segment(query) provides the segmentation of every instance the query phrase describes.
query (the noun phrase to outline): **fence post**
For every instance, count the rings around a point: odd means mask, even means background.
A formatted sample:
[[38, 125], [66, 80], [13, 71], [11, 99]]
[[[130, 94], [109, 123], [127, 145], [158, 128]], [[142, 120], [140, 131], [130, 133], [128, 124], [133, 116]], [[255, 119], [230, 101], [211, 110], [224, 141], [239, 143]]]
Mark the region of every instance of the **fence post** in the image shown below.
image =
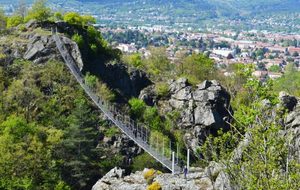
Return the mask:
[[172, 143], [170, 139], [170, 156], [172, 160]]
[[187, 152], [187, 168], [189, 171], [190, 159], [190, 149], [188, 149]]
[[158, 135], [158, 133], [156, 137], [158, 138], [156, 138], [157, 144], [157, 150], [159, 153], [159, 148], [158, 137], [159, 139]]
[[163, 149], [162, 147], [163, 151], [163, 157], [165, 152], [164, 149], [164, 137], [163, 140]]
[[175, 173], [175, 153], [173, 150], [172, 155], [172, 175], [176, 174]]
[[179, 155], [179, 146], [177, 142], [177, 151], [176, 155], [177, 159], [176, 162], [178, 165]]

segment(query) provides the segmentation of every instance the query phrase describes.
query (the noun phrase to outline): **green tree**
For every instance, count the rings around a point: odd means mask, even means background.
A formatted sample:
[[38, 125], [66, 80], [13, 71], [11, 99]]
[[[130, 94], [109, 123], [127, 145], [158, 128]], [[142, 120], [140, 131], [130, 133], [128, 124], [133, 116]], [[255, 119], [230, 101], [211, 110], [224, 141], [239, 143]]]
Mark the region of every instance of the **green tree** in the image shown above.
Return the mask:
[[195, 84], [201, 82], [205, 80], [211, 79], [215, 77], [215, 73], [214, 62], [203, 54], [192, 54], [191, 56], [187, 56], [183, 61], [182, 65], [178, 66], [177, 70], [178, 70], [181, 75], [188, 78], [191, 83]]
[[[71, 114], [68, 118], [69, 127], [65, 129], [64, 134], [64, 139], [61, 144], [61, 148], [57, 152], [58, 157], [63, 160], [63, 167], [64, 179], [76, 189], [82, 189], [88, 185], [92, 175], [93, 175], [93, 171], [97, 171], [98, 167], [96, 163], [97, 156], [93, 156], [93, 153], [97, 155], [97, 151], [95, 145], [98, 136], [97, 127], [98, 120], [95, 116], [90, 114], [91, 112], [84, 99], [75, 99], [76, 105]], [[89, 172], [86, 172], [87, 168], [89, 168]], [[89, 161], [94, 160], [94, 163]], [[73, 156], [76, 155], [76, 157]]]
[[39, 127], [34, 123], [27, 123], [24, 118], [12, 115], [5, 120], [4, 122], [0, 124], [0, 148], [1, 152], [0, 159], [0, 189], [34, 189], [38, 188], [47, 189], [54, 189], [60, 178], [56, 175], [57, 167], [56, 163], [53, 159], [51, 154], [55, 146], [60, 142], [62, 135], [61, 131], [55, 129]]
[[152, 76], [158, 79], [162, 77], [166, 77], [170, 75], [172, 70], [173, 66], [170, 62], [166, 54], [166, 49], [162, 47], [161, 48], [157, 48], [151, 47], [153, 48], [150, 48], [151, 55], [147, 60], [146, 58], [145, 66], [150, 74], [154, 75]]
[[83, 19], [80, 14], [79, 14], [75, 12], [69, 12], [65, 14], [63, 18], [65, 22], [69, 23], [70, 24], [78, 25], [82, 25], [83, 21]]
[[142, 68], [143, 64], [142, 58], [140, 54], [136, 53], [134, 54], [128, 55], [124, 55], [122, 58], [124, 62], [137, 68]]
[[36, 0], [29, 11], [28, 12], [27, 16], [25, 18], [25, 22], [27, 22], [32, 19], [34, 19], [38, 21], [45, 21], [49, 19], [52, 15], [50, 8], [49, 9], [46, 5], [47, 0]]
[[96, 24], [96, 20], [93, 16], [89, 15], [83, 15], [82, 18], [82, 24], [85, 25], [89, 25]]

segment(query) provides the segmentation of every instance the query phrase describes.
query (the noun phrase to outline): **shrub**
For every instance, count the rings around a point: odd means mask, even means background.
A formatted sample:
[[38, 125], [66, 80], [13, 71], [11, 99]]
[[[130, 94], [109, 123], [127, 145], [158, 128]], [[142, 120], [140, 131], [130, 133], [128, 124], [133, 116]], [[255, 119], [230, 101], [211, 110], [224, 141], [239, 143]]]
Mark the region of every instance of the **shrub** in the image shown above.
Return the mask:
[[137, 68], [143, 67], [142, 66], [143, 64], [141, 55], [138, 53], [134, 53], [136, 54], [129, 55], [125, 55], [123, 56], [123, 60], [124, 62]]
[[114, 92], [108, 88], [109, 87], [105, 84], [101, 83], [98, 87], [100, 95], [104, 100], [109, 101], [111, 102], [115, 100], [116, 96]]
[[83, 21], [81, 16], [79, 16], [81, 15], [75, 12], [69, 12], [67, 13], [63, 16], [63, 20], [68, 23], [71, 24], [78, 25], [82, 25], [82, 21]]
[[143, 118], [146, 124], [148, 124], [150, 128], [156, 130], [161, 131], [162, 129], [162, 121], [158, 113], [158, 111], [156, 107], [147, 107], [144, 111]]
[[90, 47], [94, 54], [96, 54], [98, 50], [97, 45], [95, 44], [91, 44]]
[[76, 42], [79, 47], [82, 47], [84, 45], [84, 41], [82, 36], [78, 34], [74, 34], [72, 37], [72, 40]]
[[55, 12], [54, 15], [54, 20], [57, 21], [63, 20], [63, 15], [59, 12]]
[[96, 22], [96, 20], [93, 16], [89, 15], [83, 15], [82, 17], [82, 21], [83, 25], [88, 25], [97, 23]]
[[27, 29], [24, 24], [20, 24], [18, 27], [18, 30], [22, 32], [26, 32], [27, 30]]
[[148, 153], [144, 153], [140, 155], [138, 155], [138, 156], [134, 158], [132, 166], [132, 171], [138, 171], [142, 170], [147, 166], [149, 168], [153, 168], [157, 169], [161, 168], [160, 162], [159, 164], [153, 157], [151, 157]]
[[156, 174], [156, 170], [152, 169], [150, 169], [143, 174], [145, 180], [146, 178], [146, 180], [151, 177], [152, 177]]
[[18, 15], [13, 15], [15, 16], [8, 17], [7, 22], [7, 28], [9, 28], [17, 26], [22, 23], [23, 23], [23, 19], [22, 17]]
[[85, 76], [84, 81], [85, 79], [85, 84], [86, 84], [91, 88], [95, 88], [97, 83], [97, 77], [93, 75], [92, 75], [88, 72]]
[[86, 15], [82, 16], [79, 14], [75, 12], [69, 12], [67, 13], [63, 16], [63, 20], [68, 23], [71, 24], [78, 25], [82, 25], [82, 26], [91, 24], [95, 24], [96, 23], [96, 19], [93, 17], [89, 15]]
[[168, 96], [169, 91], [169, 87], [167, 83], [159, 82], [161, 83], [157, 83], [155, 87], [156, 92], [159, 96], [164, 97]]
[[119, 133], [119, 129], [115, 127], [111, 127], [107, 129], [104, 134], [105, 134], [106, 137], [111, 137]]
[[137, 98], [133, 98], [129, 100], [129, 104], [131, 109], [131, 114], [138, 118], [142, 118], [144, 112], [146, 108], [146, 104], [143, 102], [144, 101]]
[[162, 190], [162, 189], [161, 185], [157, 182], [152, 183], [149, 187], [148, 185], [147, 190]]

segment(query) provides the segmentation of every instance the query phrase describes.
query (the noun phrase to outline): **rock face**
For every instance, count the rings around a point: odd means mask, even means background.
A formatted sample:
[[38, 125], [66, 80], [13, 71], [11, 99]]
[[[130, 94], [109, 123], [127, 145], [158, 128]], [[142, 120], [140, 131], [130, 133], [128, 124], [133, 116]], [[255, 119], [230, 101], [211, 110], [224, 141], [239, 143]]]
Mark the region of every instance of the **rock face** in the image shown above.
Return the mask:
[[290, 145], [289, 148], [291, 158], [299, 162], [300, 164], [300, 101], [297, 97], [291, 96], [285, 93], [281, 92], [280, 95], [280, 100], [281, 105], [287, 109], [288, 113], [286, 117], [284, 122], [285, 128], [284, 133], [287, 138], [287, 142], [288, 140]]
[[[159, 107], [163, 107], [165, 113], [172, 111], [176, 111], [180, 112], [180, 117], [175, 125], [185, 132], [185, 144], [195, 152], [196, 152], [197, 147], [203, 143], [209, 134], [216, 135], [219, 129], [228, 130], [229, 128], [228, 122], [231, 121], [232, 110], [230, 106], [230, 94], [216, 81], [205, 81], [194, 88], [191, 86], [185, 78], [181, 78], [176, 81], [169, 81], [169, 99], [158, 102]], [[155, 103], [155, 97], [149, 93], [142, 92], [144, 93], [140, 95], [140, 98], [149, 100]]]
[[[34, 28], [38, 27], [37, 22], [31, 21], [26, 24], [28, 33], [22, 33], [14, 40], [5, 44], [2, 48], [7, 57], [11, 58], [11, 60], [21, 58], [32, 61], [37, 64], [45, 63], [49, 60], [63, 60], [57, 48], [54, 40], [52, 35], [50, 31], [45, 31]], [[63, 42], [75, 60], [79, 69], [82, 70], [83, 66], [82, 56], [78, 47], [76, 43], [66, 37], [62, 37]]]
[[[187, 176], [185, 180], [183, 174], [178, 174], [174, 175], [166, 173], [164, 174], [157, 174], [154, 178], [153, 182], [158, 182], [161, 186], [163, 190], [226, 190], [231, 190], [232, 188], [229, 183], [228, 176], [223, 172], [220, 164], [214, 162], [209, 165], [206, 169], [196, 168], [190, 168], [190, 171]], [[147, 182], [142, 175], [149, 170], [145, 168], [144, 172], [138, 171], [128, 176], [124, 176], [124, 170], [115, 168], [109, 172], [93, 186], [92, 190], [144, 190], [148, 187]]]
[[102, 80], [108, 84], [111, 88], [116, 89], [120, 92], [120, 94], [129, 99], [129, 98], [133, 97], [137, 97], [142, 89], [152, 84], [145, 72], [142, 71], [137, 69], [129, 69], [126, 65], [119, 63], [115, 63], [117, 64], [99, 64], [99, 68], [97, 69], [98, 73]]
[[[104, 134], [100, 140], [100, 144], [98, 146], [105, 149], [111, 154], [119, 154], [123, 156], [123, 165], [124, 167], [129, 166], [132, 162], [134, 157], [135, 157], [143, 152], [143, 150], [139, 147], [131, 140], [124, 134], [116, 134], [116, 135], [109, 137], [105, 137]], [[104, 160], [108, 158], [105, 156], [102, 157], [103, 161]]]
[[[56, 50], [56, 45], [52, 35], [43, 35], [35, 34], [35, 35], [31, 37], [29, 35], [29, 42], [27, 46], [27, 51], [24, 53], [23, 58], [27, 60], [33, 61], [35, 63], [44, 63], [52, 59], [61, 59], [61, 57], [57, 49]], [[81, 54], [77, 44], [68, 38], [62, 36], [62, 40], [75, 60], [79, 69], [82, 70], [83, 66], [83, 63], [81, 58]]]

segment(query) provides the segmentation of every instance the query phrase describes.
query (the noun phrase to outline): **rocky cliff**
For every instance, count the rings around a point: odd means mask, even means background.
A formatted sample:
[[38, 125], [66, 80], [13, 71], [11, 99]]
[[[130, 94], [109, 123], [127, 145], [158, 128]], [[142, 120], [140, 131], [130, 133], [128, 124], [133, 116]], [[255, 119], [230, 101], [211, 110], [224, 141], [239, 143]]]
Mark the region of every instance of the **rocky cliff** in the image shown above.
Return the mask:
[[282, 130], [283, 135], [285, 135], [287, 140], [288, 145], [289, 143], [290, 158], [296, 160], [300, 163], [300, 99], [296, 97], [288, 95], [287, 93], [281, 92], [279, 96], [280, 100], [280, 104], [288, 111], [287, 115], [284, 120], [284, 126]]
[[180, 113], [180, 117], [177, 120], [175, 126], [185, 132], [184, 139], [187, 147], [192, 149], [195, 153], [199, 146], [203, 143], [208, 135], [217, 135], [218, 130], [222, 129], [226, 132], [229, 128], [229, 122], [231, 121], [232, 111], [230, 104], [230, 94], [216, 81], [205, 81], [195, 87], [189, 84], [187, 79], [183, 78], [179, 78], [181, 79], [169, 81], [169, 89], [167, 98], [159, 99], [154, 90], [154, 87], [151, 86], [143, 90], [139, 97], [149, 104], [157, 104], [163, 114], [176, 110]]

